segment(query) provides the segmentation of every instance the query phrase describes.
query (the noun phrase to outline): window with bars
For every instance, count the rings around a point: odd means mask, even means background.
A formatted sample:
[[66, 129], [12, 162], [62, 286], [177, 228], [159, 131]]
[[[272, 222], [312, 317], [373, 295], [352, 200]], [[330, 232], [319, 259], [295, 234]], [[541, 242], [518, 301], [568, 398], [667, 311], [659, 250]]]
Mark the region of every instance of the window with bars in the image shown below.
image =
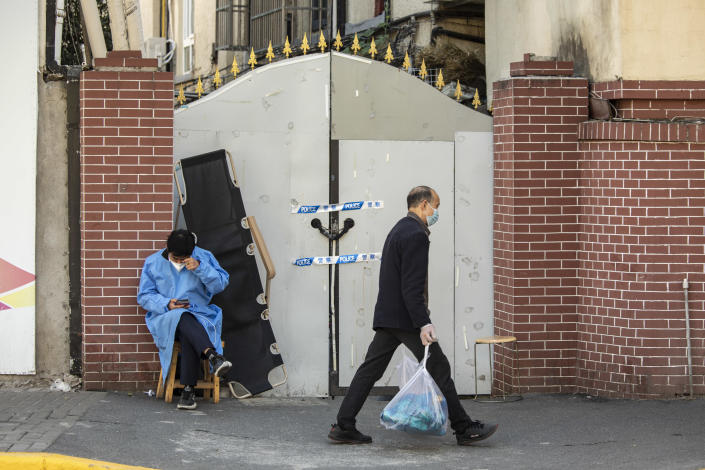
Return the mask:
[[313, 43], [317, 42], [318, 32], [323, 31], [324, 35], [329, 38], [330, 11], [329, 4], [332, 0], [250, 0], [250, 42], [252, 47], [259, 52], [267, 48], [270, 40], [275, 47], [283, 45], [287, 36], [292, 43], [298, 43], [306, 32], [310, 45], [312, 37], [317, 39]]
[[248, 0], [217, 0], [216, 9], [216, 42], [215, 46], [216, 50], [247, 50], [249, 41], [249, 33]]
[[182, 17], [183, 31], [182, 46], [183, 50], [182, 61], [183, 68], [182, 72], [185, 74], [193, 72], [194, 52], [194, 0], [183, 0], [183, 13]]

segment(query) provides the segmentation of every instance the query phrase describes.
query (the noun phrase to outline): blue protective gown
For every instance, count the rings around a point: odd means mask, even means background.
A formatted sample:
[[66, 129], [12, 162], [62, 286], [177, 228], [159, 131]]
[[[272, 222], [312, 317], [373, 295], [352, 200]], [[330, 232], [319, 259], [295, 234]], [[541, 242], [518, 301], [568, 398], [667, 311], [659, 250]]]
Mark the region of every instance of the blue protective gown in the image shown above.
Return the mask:
[[[229, 281], [229, 274], [222, 269], [210, 251], [195, 247], [191, 256], [199, 262], [199, 268], [189, 272], [185, 267], [179, 272], [168, 260], [165, 249], [153, 254], [146, 259], [141, 275], [137, 301], [147, 311], [146, 323], [158, 349], [164, 380], [170, 365], [176, 328], [183, 313], [188, 311], [200, 322], [218, 353], [222, 354], [221, 336], [222, 326], [222, 312], [219, 307], [210, 303], [212, 297], [225, 289]], [[171, 298], [178, 299], [188, 299], [190, 305], [187, 310], [182, 308], [169, 310], [168, 305]]]

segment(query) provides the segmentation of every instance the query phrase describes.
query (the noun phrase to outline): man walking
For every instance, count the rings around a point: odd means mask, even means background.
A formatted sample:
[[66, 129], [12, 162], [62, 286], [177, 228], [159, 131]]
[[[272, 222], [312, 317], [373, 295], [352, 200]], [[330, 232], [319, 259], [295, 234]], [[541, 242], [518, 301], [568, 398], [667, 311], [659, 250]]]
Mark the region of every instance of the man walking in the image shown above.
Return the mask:
[[402, 343], [421, 361], [425, 346], [430, 344], [427, 369], [446, 398], [451, 426], [455, 433], [458, 445], [468, 445], [487, 438], [495, 432], [499, 425], [472, 421], [460, 403], [451, 374], [450, 365], [436, 340], [435, 329], [429, 317], [428, 296], [429, 227], [438, 221], [440, 200], [438, 194], [428, 186], [419, 186], [412, 189], [407, 197], [408, 214], [394, 226], [387, 237], [383, 249], [377, 302], [375, 307], [373, 327], [375, 334], [364, 361], [355, 374], [337, 416], [337, 423], [332, 426], [328, 438], [339, 443], [359, 444], [372, 443], [372, 438], [356, 430], [356, 416], [362, 407], [375, 382], [381, 378], [398, 346]]

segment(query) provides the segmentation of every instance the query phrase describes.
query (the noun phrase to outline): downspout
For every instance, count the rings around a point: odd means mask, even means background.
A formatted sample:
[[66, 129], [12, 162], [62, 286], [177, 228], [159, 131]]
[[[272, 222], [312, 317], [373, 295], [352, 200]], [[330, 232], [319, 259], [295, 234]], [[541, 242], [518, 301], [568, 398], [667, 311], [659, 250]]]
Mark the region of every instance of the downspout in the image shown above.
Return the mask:
[[[45, 80], [60, 80], [64, 78], [66, 72], [66, 68], [60, 65], [61, 49], [61, 28], [58, 27], [58, 19], [57, 4], [60, 1], [63, 9], [63, 0], [51, 0], [46, 0], [45, 42], [46, 40], [45, 53]], [[57, 44], [57, 36], [59, 41]], [[63, 23], [63, 17], [61, 21]]]
[[96, 0], [80, 0], [81, 8], [86, 27], [89, 42], [93, 58], [105, 58], [107, 54], [107, 50], [101, 24], [99, 11], [97, 5]]
[[124, 11], [129, 47], [130, 50], [141, 51], [143, 56], [145, 55], [145, 49], [143, 29], [140, 5], [139, 0], [127, 0], [122, 2], [124, 3]]
[[54, 61], [59, 65], [61, 64], [62, 40], [62, 36], [64, 20], [66, 13], [65, 9], [64, 0], [56, 0], [55, 21], [54, 44]]
[[688, 290], [689, 286], [688, 279], [684, 278], [682, 284], [684, 293], [685, 309], [686, 335], [687, 359], [688, 364], [689, 386], [689, 396], [692, 400], [693, 396], [693, 383], [692, 360], [690, 329], [689, 309], [688, 298]]
[[129, 48], [128, 35], [123, 5], [123, 0], [107, 0], [113, 50], [128, 50]]

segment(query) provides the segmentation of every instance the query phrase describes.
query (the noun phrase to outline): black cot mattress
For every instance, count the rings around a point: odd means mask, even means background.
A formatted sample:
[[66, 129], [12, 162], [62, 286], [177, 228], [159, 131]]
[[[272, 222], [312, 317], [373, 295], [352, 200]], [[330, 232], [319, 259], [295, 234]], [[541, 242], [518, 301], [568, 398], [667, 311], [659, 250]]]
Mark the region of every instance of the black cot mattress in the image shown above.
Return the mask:
[[233, 365], [226, 377], [227, 382], [236, 382], [252, 396], [274, 388], [267, 377], [271, 371], [283, 364], [269, 319], [268, 309], [254, 253], [253, 237], [245, 220], [247, 216], [240, 189], [233, 180], [238, 181], [232, 167], [232, 178], [228, 166], [229, 157], [224, 149], [179, 160], [176, 165], [177, 173], [180, 165], [184, 188], [180, 188], [186, 199], [181, 199], [184, 220], [188, 229], [196, 234], [198, 246], [211, 251], [221, 265], [230, 275], [229, 285], [224, 291], [213, 298], [213, 302], [223, 310], [223, 329], [222, 338], [225, 343], [224, 354]]

